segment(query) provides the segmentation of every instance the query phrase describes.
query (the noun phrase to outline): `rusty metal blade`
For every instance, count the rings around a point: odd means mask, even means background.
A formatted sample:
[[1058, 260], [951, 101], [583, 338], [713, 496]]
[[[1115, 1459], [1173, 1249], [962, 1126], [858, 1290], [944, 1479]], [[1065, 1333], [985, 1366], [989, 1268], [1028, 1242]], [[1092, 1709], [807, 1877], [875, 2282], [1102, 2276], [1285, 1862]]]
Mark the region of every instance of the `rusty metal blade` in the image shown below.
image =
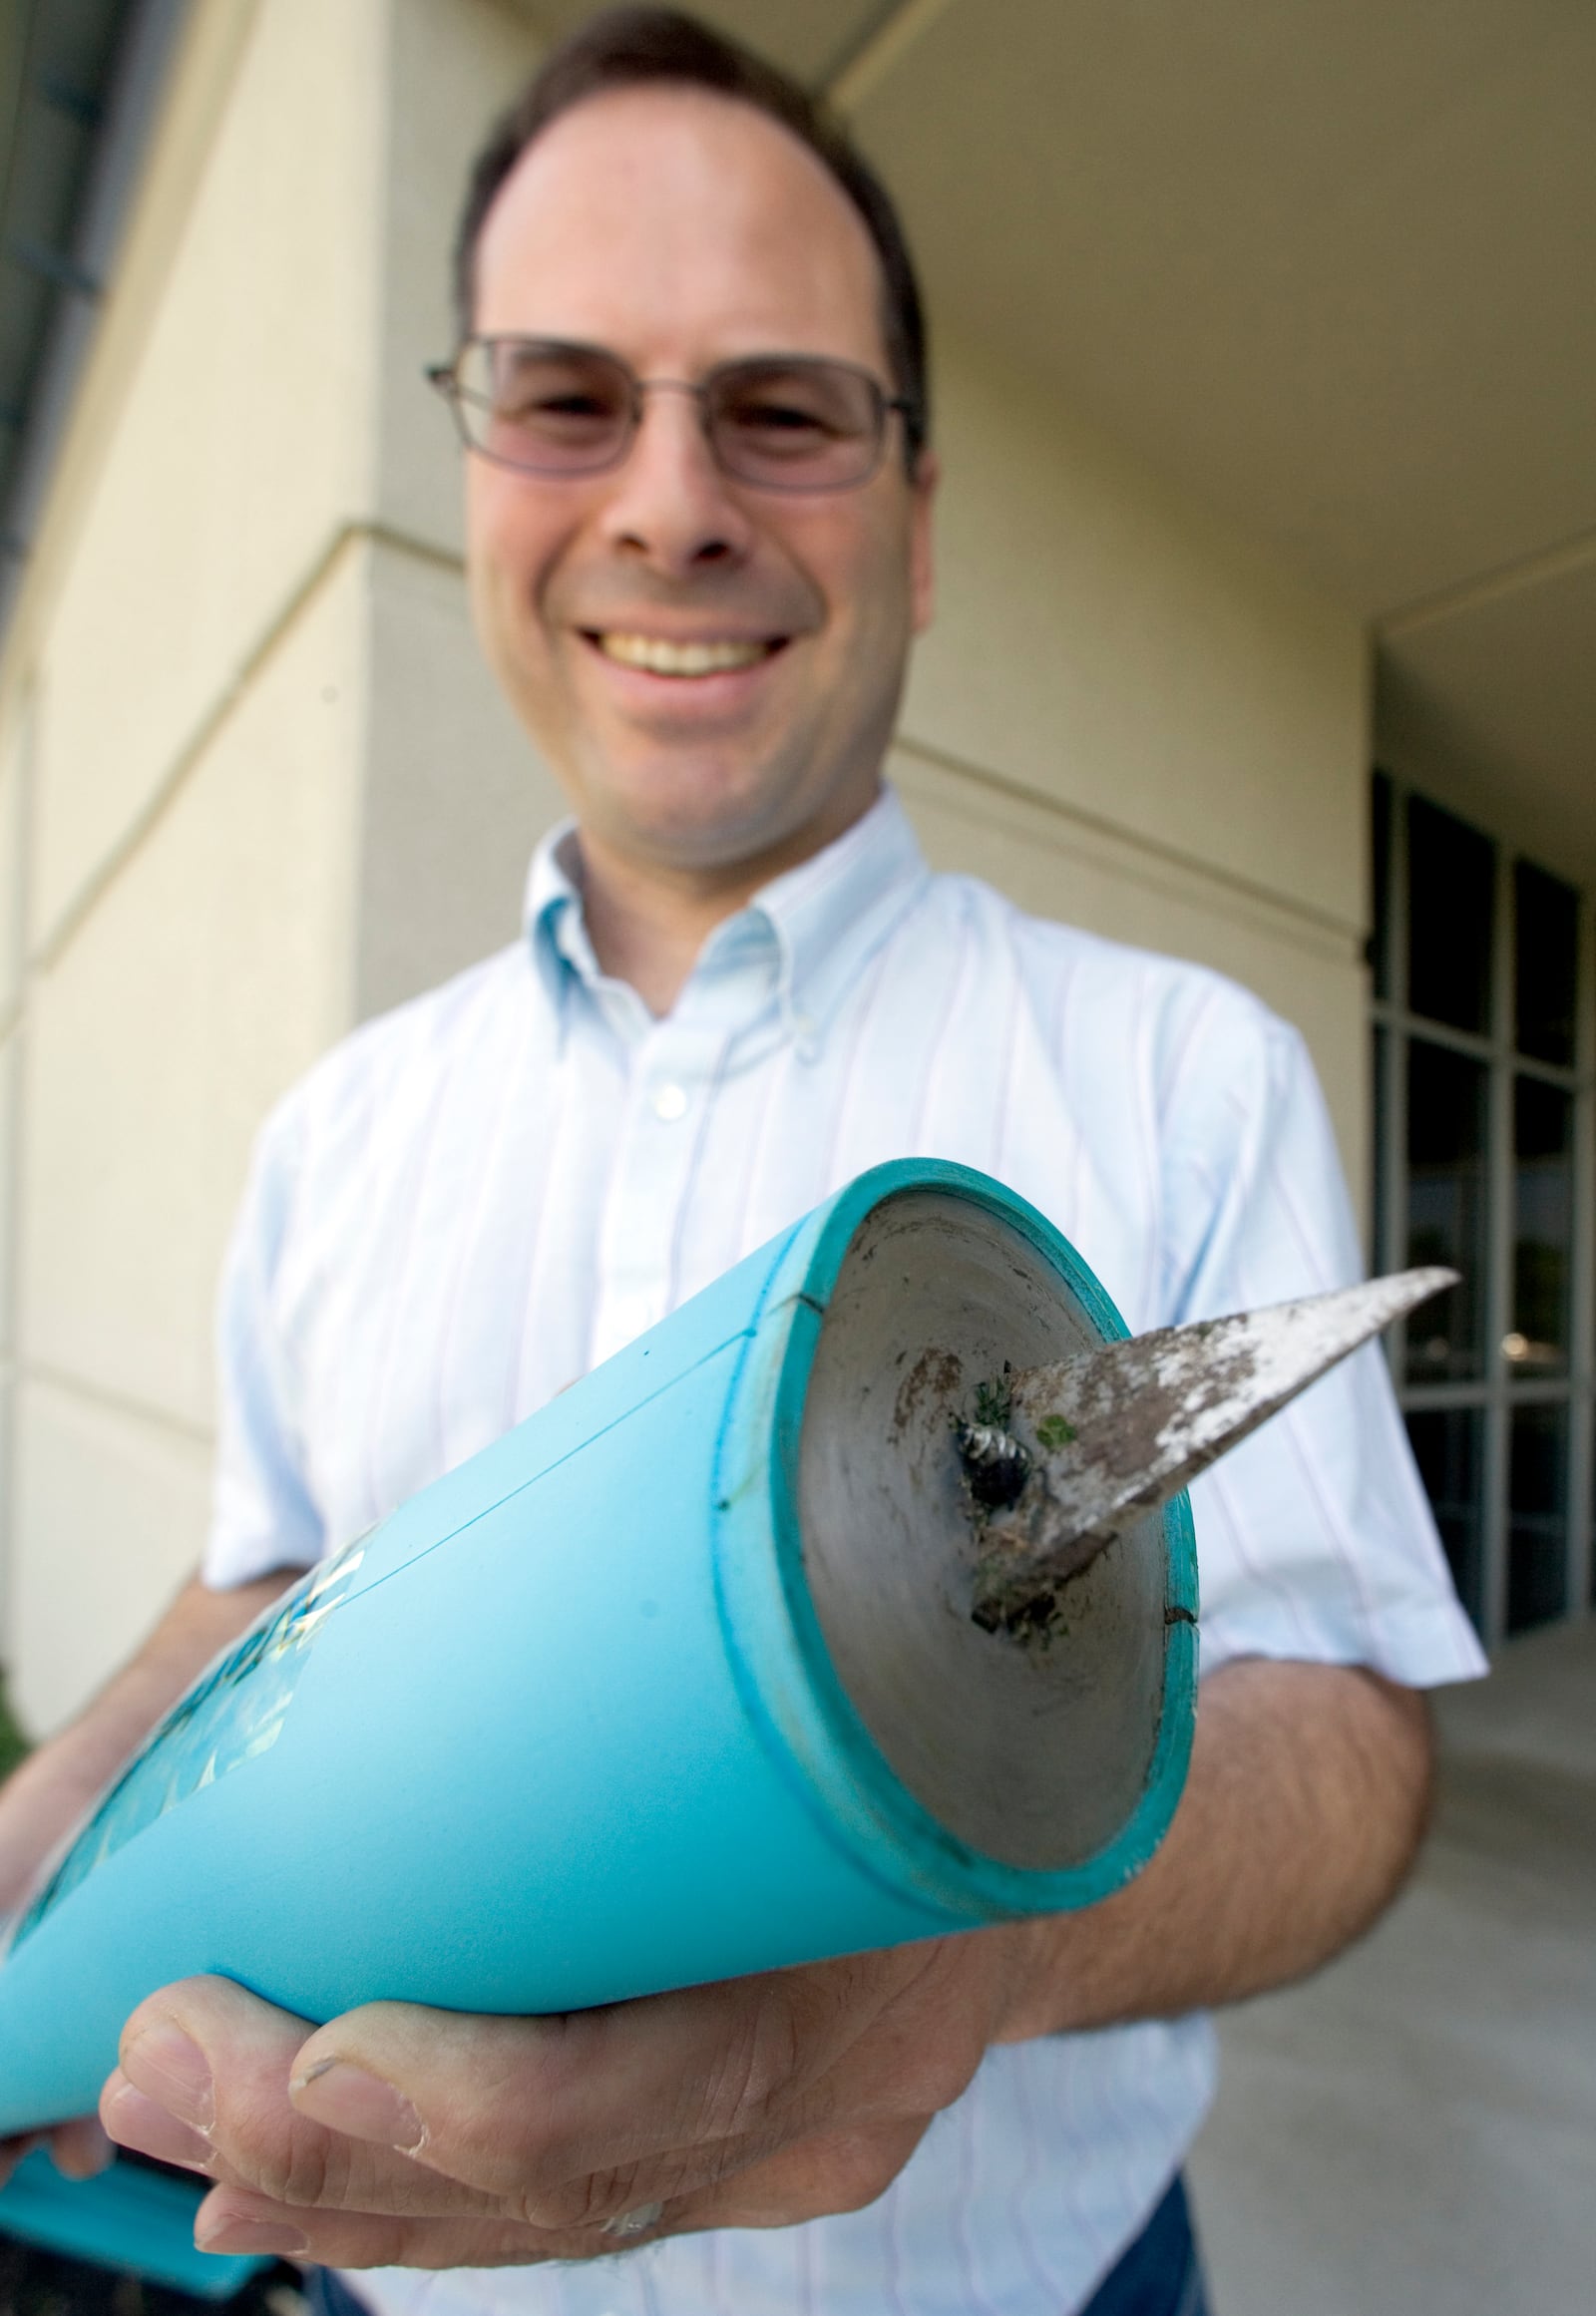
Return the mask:
[[1437, 1267], [1406, 1271], [1345, 1290], [1221, 1319], [1154, 1331], [1069, 1361], [1031, 1368], [1012, 1376], [1009, 1430], [1031, 1463], [1017, 1500], [986, 1522], [978, 1561], [973, 1614], [989, 1630], [1036, 1621], [1049, 1610], [1053, 1594], [1137, 1519], [1164, 1502], [1365, 1341], [1456, 1281], [1457, 1273]]

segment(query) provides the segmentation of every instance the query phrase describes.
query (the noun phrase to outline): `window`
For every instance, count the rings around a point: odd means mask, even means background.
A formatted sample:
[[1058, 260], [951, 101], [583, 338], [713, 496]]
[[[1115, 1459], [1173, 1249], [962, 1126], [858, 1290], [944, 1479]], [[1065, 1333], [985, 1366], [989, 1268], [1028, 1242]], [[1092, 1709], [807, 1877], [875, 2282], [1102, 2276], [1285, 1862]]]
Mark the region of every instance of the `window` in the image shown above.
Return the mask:
[[1462, 1599], [1487, 1642], [1573, 1612], [1592, 1597], [1593, 1308], [1596, 1268], [1591, 1005], [1581, 895], [1542, 866], [1506, 855], [1490, 837], [1381, 772], [1374, 779], [1376, 1258], [1379, 1269], [1444, 1262], [1462, 1274], [1460, 1284], [1393, 1332], [1389, 1352], [1412, 1444]]

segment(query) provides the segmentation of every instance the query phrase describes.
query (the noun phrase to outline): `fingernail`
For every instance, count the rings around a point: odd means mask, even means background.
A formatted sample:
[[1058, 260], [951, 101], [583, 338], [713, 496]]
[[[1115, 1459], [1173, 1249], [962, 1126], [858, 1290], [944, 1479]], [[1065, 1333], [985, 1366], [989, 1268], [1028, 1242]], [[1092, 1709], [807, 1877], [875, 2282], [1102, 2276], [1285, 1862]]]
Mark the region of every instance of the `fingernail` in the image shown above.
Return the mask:
[[105, 2115], [114, 2136], [121, 2145], [163, 2161], [190, 2166], [208, 2165], [214, 2151], [202, 2133], [182, 2121], [130, 2083], [126, 2082], [106, 2099]]
[[234, 2254], [256, 2253], [289, 2258], [305, 2253], [309, 2248], [309, 2240], [301, 2231], [281, 2221], [224, 2218], [212, 2226], [197, 2223], [195, 2234], [196, 2247], [204, 2252]]
[[413, 2152], [425, 2142], [425, 2127], [410, 2102], [390, 2084], [335, 2057], [317, 2063], [289, 2087], [294, 2105], [301, 2113], [343, 2134]]
[[179, 2120], [204, 2129], [214, 2122], [213, 2091], [208, 2063], [200, 2049], [175, 2025], [163, 2021], [142, 2029], [131, 2041], [123, 2057], [123, 2072], [143, 2091]]

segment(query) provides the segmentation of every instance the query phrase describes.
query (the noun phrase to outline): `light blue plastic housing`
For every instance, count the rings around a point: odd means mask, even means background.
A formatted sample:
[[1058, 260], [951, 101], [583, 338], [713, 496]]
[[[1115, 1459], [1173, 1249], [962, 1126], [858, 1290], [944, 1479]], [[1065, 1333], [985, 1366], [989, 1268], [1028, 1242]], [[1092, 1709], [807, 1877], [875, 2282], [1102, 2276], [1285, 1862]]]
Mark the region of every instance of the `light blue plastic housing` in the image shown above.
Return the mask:
[[254, 2257], [203, 2253], [193, 2242], [194, 2217], [205, 2188], [121, 2160], [91, 2180], [75, 2181], [63, 2177], [41, 2150], [26, 2157], [0, 2194], [0, 2230], [22, 2242], [88, 2262], [135, 2273], [145, 2280], [211, 2301], [226, 2300], [272, 2262]]
[[1196, 1568], [1184, 1498], [1162, 1515], [1162, 1573], [1143, 1639], [1162, 1678], [1130, 1805], [1089, 1855], [1042, 1869], [987, 1852], [940, 1821], [890, 1764], [840, 1679], [811, 1595], [800, 1515], [800, 1453], [812, 1371], [839, 1276], [864, 1224], [914, 1193], [979, 1218], [1036, 1270], [1093, 1340], [1125, 1333], [1103, 1291], [1064, 1240], [1026, 1202], [970, 1170], [916, 1159], [873, 1169], [508, 1435], [437, 1482], [312, 1574], [200, 1680], [110, 1790], [19, 1920], [0, 1974], [0, 2133], [92, 2110], [130, 2011], [154, 1989], [190, 1974], [219, 1972], [315, 2022], [384, 1996], [474, 2012], [551, 2013], [1092, 1902], [1136, 1872], [1164, 1833], [1185, 1776], [1194, 1696]]

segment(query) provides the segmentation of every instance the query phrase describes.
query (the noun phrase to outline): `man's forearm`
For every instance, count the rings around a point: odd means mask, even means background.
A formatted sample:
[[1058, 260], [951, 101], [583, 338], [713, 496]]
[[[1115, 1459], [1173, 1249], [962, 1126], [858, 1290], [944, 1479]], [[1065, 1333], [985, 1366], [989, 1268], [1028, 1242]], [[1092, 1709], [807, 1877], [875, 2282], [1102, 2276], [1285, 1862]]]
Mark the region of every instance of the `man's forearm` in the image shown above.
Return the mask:
[[1424, 1700], [1362, 1669], [1249, 1659], [1222, 1669], [1202, 1685], [1188, 1784], [1165, 1843], [1128, 1888], [1087, 1911], [1000, 1933], [1026, 1948], [1003, 2040], [1098, 2027], [1137, 2018], [1167, 2017], [1245, 1997], [1311, 1972], [1369, 1927], [1399, 1886], [1421, 1839], [1428, 1806], [1432, 1752]]
[[23, 1762], [0, 1792], [0, 1913], [15, 1905], [37, 1866], [109, 1778], [206, 1663], [300, 1572], [283, 1568], [233, 1591], [212, 1591], [196, 1579], [185, 1586], [138, 1653], [106, 1686], [77, 1720]]

